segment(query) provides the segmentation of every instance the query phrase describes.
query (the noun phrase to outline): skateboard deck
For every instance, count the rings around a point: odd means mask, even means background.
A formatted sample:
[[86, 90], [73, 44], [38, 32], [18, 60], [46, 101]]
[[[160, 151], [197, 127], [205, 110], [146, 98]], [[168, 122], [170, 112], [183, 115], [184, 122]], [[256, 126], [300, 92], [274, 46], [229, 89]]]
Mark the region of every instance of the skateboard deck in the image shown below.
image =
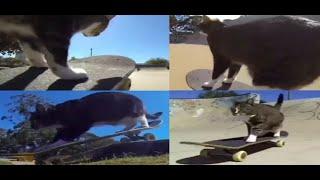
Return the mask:
[[128, 90], [130, 85], [130, 81], [128, 78], [135, 69], [135, 62], [127, 57], [117, 56], [95, 56], [91, 57], [69, 61], [70, 66], [76, 68], [82, 68], [86, 70], [89, 78], [87, 81], [83, 80], [62, 80], [55, 76], [48, 68], [21, 67], [4, 69], [0, 71], [0, 90]]
[[216, 148], [230, 150], [237, 150], [242, 149], [249, 146], [266, 142], [280, 139], [285, 138], [288, 136], [288, 132], [284, 131], [281, 131], [280, 136], [281, 137], [266, 136], [258, 137], [256, 142], [250, 143], [248, 143], [244, 140], [246, 140], [247, 136], [243, 137], [232, 138], [217, 140], [205, 142], [200, 142], [202, 143], [196, 142], [181, 142], [181, 144], [197, 145], [212, 148]]
[[[211, 80], [212, 74], [212, 70], [206, 69], [198, 69], [190, 72], [186, 75], [186, 80], [187, 84], [191, 89], [196, 90], [203, 90], [202, 86], [204, 82]], [[240, 82], [239, 81], [235, 81], [231, 84], [222, 83], [225, 77], [226, 76], [221, 76], [218, 81], [214, 86], [212, 89], [215, 90], [229, 90], [242, 89], [255, 89], [254, 87]]]
[[164, 121], [160, 120], [152, 120], [154, 121], [149, 121], [149, 127], [146, 128], [142, 127], [135, 128], [130, 130], [126, 131], [117, 132], [117, 133], [101, 137], [90, 139], [85, 141], [81, 141], [73, 142], [65, 144], [51, 148], [43, 150], [36, 152], [36, 154], [41, 154], [52, 151], [57, 150], [58, 150], [71, 146], [78, 145], [100, 140], [105, 139], [111, 138], [123, 135], [127, 135], [135, 133], [140, 133], [140, 132], [152, 129], [159, 127], [162, 123]]

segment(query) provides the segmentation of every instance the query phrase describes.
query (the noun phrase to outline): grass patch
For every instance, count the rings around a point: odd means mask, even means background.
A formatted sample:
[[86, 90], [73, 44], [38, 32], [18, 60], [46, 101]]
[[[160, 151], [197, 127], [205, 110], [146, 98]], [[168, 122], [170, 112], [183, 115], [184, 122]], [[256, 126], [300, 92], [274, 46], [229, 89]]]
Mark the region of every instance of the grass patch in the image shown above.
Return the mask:
[[85, 165], [168, 165], [169, 163], [169, 156], [167, 153], [166, 155], [154, 156], [135, 157], [130, 157], [116, 158], [105, 160], [94, 162], [88, 163]]
[[7, 161], [0, 160], [0, 165], [11, 165], [13, 164]]

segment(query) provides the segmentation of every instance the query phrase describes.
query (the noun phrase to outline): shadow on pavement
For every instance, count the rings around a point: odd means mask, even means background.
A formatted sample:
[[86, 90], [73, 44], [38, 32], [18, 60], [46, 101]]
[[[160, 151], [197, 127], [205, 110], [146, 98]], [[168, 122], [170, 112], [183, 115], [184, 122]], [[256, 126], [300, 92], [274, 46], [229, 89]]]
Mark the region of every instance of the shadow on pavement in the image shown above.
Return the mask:
[[41, 74], [45, 72], [48, 68], [42, 68], [30, 67], [29, 69], [8, 81], [0, 85], [0, 90], [23, 90], [35, 79]]
[[[217, 164], [227, 162], [232, 162], [232, 155], [227, 153], [222, 150], [216, 149], [212, 149], [211, 153], [210, 151], [211, 157], [209, 158], [198, 156], [190, 157], [182, 159], [176, 161], [176, 163], [181, 164], [190, 165], [209, 164]], [[264, 143], [258, 144], [247, 147], [240, 150], [243, 150], [247, 152], [249, 156], [247, 157], [248, 159], [250, 158], [250, 154], [253, 154], [270, 148], [277, 147], [274, 142], [266, 142]]]

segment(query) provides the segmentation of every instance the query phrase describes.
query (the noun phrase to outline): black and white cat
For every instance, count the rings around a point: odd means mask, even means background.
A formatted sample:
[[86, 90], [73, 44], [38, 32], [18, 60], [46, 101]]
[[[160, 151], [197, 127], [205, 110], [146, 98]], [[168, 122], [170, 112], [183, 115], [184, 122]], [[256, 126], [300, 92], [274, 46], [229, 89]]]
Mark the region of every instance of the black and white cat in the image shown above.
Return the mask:
[[81, 79], [88, 79], [87, 72], [83, 69], [69, 67], [67, 61], [69, 45], [70, 45], [70, 40], [75, 33], [81, 32], [86, 36], [97, 36], [107, 28], [110, 20], [115, 16], [113, 15], [0, 15], [0, 32], [5, 33], [17, 39], [25, 55], [31, 66], [38, 67], [49, 67], [53, 73], [62, 79], [68, 79], [72, 80]]
[[199, 24], [199, 28], [208, 35], [207, 40], [214, 59], [214, 66], [211, 80], [203, 84], [203, 89], [211, 89], [221, 76], [228, 69], [228, 76], [223, 82], [229, 84], [234, 81], [242, 65], [246, 65], [252, 80], [253, 85], [260, 86], [268, 86], [269, 88], [286, 89], [297, 89], [309, 84], [316, 80], [320, 75], [320, 40], [320, 22], [298, 16], [283, 15], [274, 17], [261, 19], [241, 24], [231, 26], [227, 26], [217, 19], [213, 20], [206, 16], [203, 17], [203, 21]]
[[280, 130], [282, 126], [284, 119], [284, 115], [279, 111], [283, 103], [283, 94], [280, 94], [275, 105], [274, 106], [263, 104], [256, 104], [253, 99], [249, 99], [247, 102], [243, 102], [235, 103], [235, 106], [231, 110], [234, 116], [240, 115], [244, 115], [249, 116], [249, 120], [245, 121], [248, 131], [248, 138], [245, 140], [248, 142], [255, 142], [258, 136], [264, 135], [270, 132], [274, 133], [275, 138], [280, 136]]
[[53, 141], [53, 143], [60, 140], [67, 142], [74, 140], [87, 131], [92, 127], [102, 125], [125, 125], [124, 131], [134, 128], [139, 121], [142, 127], [149, 127], [147, 119], [157, 119], [163, 114], [160, 112], [153, 114], [148, 114], [141, 100], [137, 97], [129, 94], [117, 92], [101, 92], [89, 95], [79, 99], [69, 100], [63, 103], [55, 105], [45, 106], [40, 104], [36, 105], [36, 111], [31, 113], [30, 120], [32, 129], [49, 128], [47, 127], [57, 128], [57, 133]]

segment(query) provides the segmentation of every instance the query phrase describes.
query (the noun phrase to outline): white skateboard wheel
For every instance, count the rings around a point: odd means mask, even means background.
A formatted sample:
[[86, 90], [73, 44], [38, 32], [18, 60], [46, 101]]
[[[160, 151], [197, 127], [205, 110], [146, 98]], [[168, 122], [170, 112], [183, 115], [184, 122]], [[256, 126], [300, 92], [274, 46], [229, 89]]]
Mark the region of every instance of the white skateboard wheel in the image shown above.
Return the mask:
[[278, 140], [276, 143], [277, 147], [281, 147], [285, 146], [285, 141], [283, 140]]
[[247, 152], [245, 151], [241, 151], [234, 153], [232, 157], [233, 160], [237, 162], [241, 162], [245, 160], [247, 156]]
[[156, 140], [156, 138], [154, 134], [150, 133], [146, 133], [146, 135], [145, 133], [143, 137], [144, 139], [144, 140], [148, 141], [152, 141]]

